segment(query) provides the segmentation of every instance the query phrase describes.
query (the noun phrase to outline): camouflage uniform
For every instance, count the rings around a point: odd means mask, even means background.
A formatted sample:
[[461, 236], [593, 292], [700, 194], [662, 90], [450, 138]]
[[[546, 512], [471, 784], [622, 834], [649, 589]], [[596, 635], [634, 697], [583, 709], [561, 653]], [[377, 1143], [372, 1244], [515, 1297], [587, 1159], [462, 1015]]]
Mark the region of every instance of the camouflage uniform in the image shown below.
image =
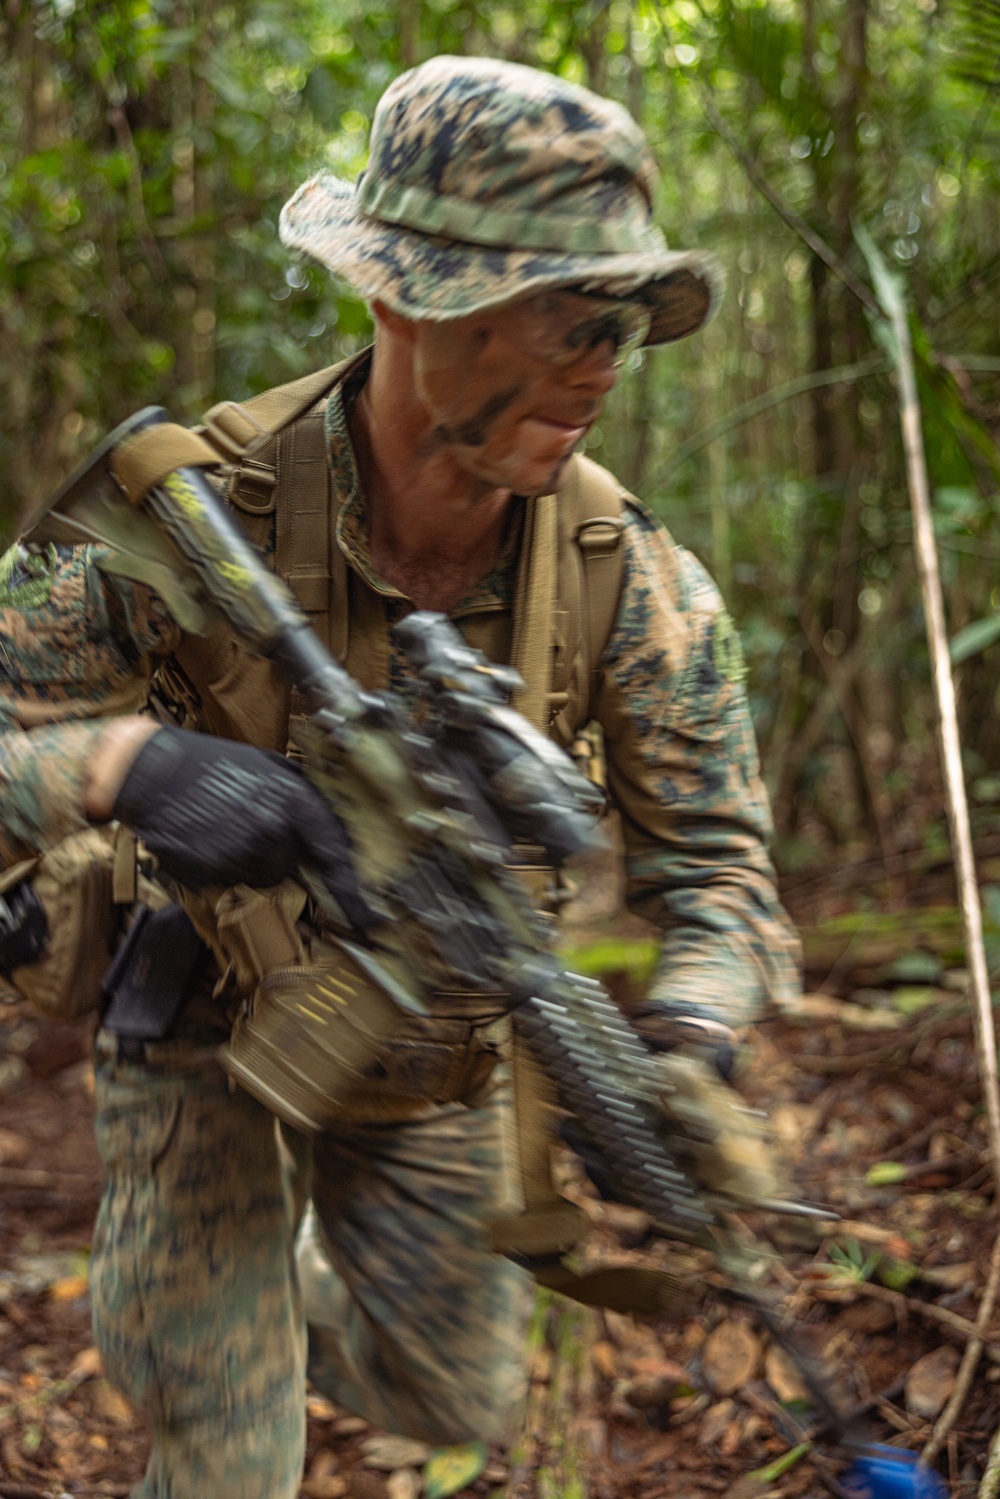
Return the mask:
[[[95, 1239], [92, 1283], [96, 1333], [111, 1375], [153, 1418], [154, 1452], [142, 1495], [186, 1499], [214, 1491], [276, 1499], [295, 1494], [304, 1441], [302, 1298], [310, 1319], [313, 1379], [338, 1402], [387, 1427], [441, 1442], [505, 1435], [522, 1380], [521, 1337], [528, 1290], [522, 1274], [485, 1250], [484, 1223], [501, 1206], [503, 1092], [498, 1086], [481, 1108], [433, 1107], [405, 1124], [353, 1126], [306, 1145], [225, 1079], [210, 1057], [225, 1023], [207, 980], [185, 1005], [175, 1039], [150, 1047], [146, 1062], [121, 1060], [116, 1038], [98, 1033], [98, 1138], [108, 1177]], [[629, 903], [666, 933], [654, 995], [686, 1013], [706, 1007], [737, 1024], [794, 983], [794, 943], [777, 901], [765, 847], [769, 825], [733, 627], [709, 578], [637, 501], [625, 508], [623, 589], [593, 703], [608, 742], [610, 791], [624, 818]], [[153, 669], [186, 643], [157, 596], [104, 570], [100, 548], [9, 553], [0, 573], [0, 853], [9, 862], [81, 828], [86, 757], [108, 714], [131, 711], [145, 699]], [[586, 196], [613, 225], [615, 199], [598, 168], [633, 186], [648, 230], [630, 254], [608, 243], [598, 252], [613, 284], [629, 276], [646, 286], [662, 329], [690, 332], [707, 314], [714, 278], [694, 256], [670, 256], [648, 223], [648, 179], [637, 129], [619, 109], [547, 76], [499, 64], [440, 59], [409, 76], [411, 96], [441, 127], [440, 98], [469, 130], [484, 110], [522, 98], [508, 130], [546, 130], [568, 149]], [[433, 226], [390, 233], [370, 219], [367, 232], [393, 249], [345, 270], [337, 256], [358, 239], [355, 208], [326, 182], [289, 204], [283, 233], [353, 277], [366, 294], [393, 297], [413, 316], [460, 316], [462, 307], [413, 305], [420, 285], [430, 300], [452, 246], [441, 206], [469, 187], [418, 152], [388, 152], [385, 133], [372, 155], [430, 182], [431, 197], [397, 195], [385, 212], [439, 215]], [[338, 542], [348, 563], [351, 605], [372, 635], [364, 686], [408, 689], [404, 664], [393, 652], [387, 631], [412, 605], [376, 575], [345, 411], [368, 371], [363, 361], [328, 400], [327, 429]], [[493, 221], [485, 223], [479, 264], [493, 267], [485, 300], [510, 298], [528, 281], [580, 281], [579, 263], [551, 246], [516, 254], [492, 248]], [[496, 565], [451, 615], [459, 627], [488, 610], [510, 620], [524, 508], [515, 501]], [[402, 80], [382, 101], [384, 133], [407, 102]], [[528, 186], [539, 193], [559, 178], [551, 153]], [[295, 1234], [308, 1197], [313, 1201], [295, 1259]], [[490, 151], [490, 136], [472, 132], [470, 150]], [[265, 730], [247, 727], [246, 738], [274, 747]]]

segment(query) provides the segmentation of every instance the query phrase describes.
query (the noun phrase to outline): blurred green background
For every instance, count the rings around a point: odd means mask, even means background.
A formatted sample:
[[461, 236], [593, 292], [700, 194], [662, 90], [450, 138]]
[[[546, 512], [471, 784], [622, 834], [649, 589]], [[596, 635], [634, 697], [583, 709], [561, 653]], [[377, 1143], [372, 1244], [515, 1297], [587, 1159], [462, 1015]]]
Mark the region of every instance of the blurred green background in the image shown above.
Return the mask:
[[831, 865], [874, 863], [892, 899], [905, 897], [943, 848], [945, 832], [925, 645], [913, 564], [894, 383], [861, 303], [810, 249], [801, 228], [818, 235], [864, 280], [852, 225], [863, 225], [908, 283], [941, 556], [956, 656], [966, 759], [980, 853], [1000, 852], [1000, 483], [1000, 0], [686, 0], [496, 1], [258, 0], [233, 4], [187, 0], [7, 0], [0, 13], [0, 517], [9, 532], [108, 428], [141, 405], [158, 401], [189, 421], [221, 397], [240, 398], [335, 360], [368, 338], [367, 312], [318, 268], [290, 259], [276, 238], [279, 206], [306, 174], [323, 166], [352, 178], [363, 166], [374, 102], [398, 71], [439, 51], [500, 56], [550, 69], [621, 100], [645, 126], [663, 173], [657, 214], [671, 244], [711, 247], [726, 265], [730, 290], [718, 319], [693, 341], [638, 357], [590, 440], [593, 455], [615, 470], [714, 571], [743, 633], [763, 762], [775, 803], [778, 858], [787, 883], [805, 882]]

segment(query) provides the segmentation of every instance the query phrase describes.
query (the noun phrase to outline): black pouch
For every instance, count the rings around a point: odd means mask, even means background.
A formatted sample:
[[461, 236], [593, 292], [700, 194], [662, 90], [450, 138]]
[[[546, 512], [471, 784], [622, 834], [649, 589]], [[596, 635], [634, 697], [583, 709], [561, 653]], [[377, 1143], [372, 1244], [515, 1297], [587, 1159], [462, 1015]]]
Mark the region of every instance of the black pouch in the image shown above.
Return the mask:
[[173, 903], [155, 911], [145, 906], [139, 911], [107, 974], [103, 989], [108, 1000], [102, 1026], [121, 1037], [145, 1041], [162, 1040], [170, 1034], [184, 1001], [191, 991], [201, 963], [209, 952], [182, 907]]

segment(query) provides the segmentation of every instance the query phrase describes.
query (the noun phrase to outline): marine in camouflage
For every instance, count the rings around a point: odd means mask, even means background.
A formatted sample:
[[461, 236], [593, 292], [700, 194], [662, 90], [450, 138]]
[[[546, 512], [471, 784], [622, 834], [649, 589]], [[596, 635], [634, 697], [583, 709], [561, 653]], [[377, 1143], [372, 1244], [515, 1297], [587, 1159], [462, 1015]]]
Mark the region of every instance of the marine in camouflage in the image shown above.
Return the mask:
[[[110, 1374], [151, 1414], [155, 1444], [142, 1499], [191, 1499], [218, 1491], [259, 1499], [294, 1499], [302, 1458], [305, 1363], [302, 1300], [313, 1330], [310, 1374], [332, 1399], [391, 1428], [443, 1442], [504, 1434], [520, 1385], [525, 1280], [511, 1263], [486, 1253], [484, 1227], [500, 1205], [502, 1086], [483, 1108], [429, 1107], [425, 1116], [402, 1124], [354, 1126], [311, 1145], [280, 1131], [272, 1116], [198, 1055], [226, 1032], [209, 983], [186, 1004], [176, 1035], [187, 1066], [170, 1050], [141, 1064], [118, 1060], [116, 1038], [98, 1034], [97, 1127], [108, 1179], [92, 1259], [95, 1324]], [[373, 127], [371, 167], [357, 190], [326, 176], [305, 185], [283, 212], [282, 237], [321, 260], [362, 292], [409, 316], [446, 320], [551, 286], [571, 285], [642, 298], [654, 315], [648, 342], [685, 336], [707, 317], [721, 280], [710, 257], [667, 251], [651, 218], [652, 163], [640, 131], [621, 109], [549, 75], [487, 60], [444, 58], [406, 75], [386, 94]], [[624, 509], [624, 589], [597, 686], [596, 711], [607, 737], [609, 782], [624, 823], [629, 903], [664, 929], [664, 958], [653, 992], [681, 1011], [707, 1010], [736, 1024], [795, 986], [795, 943], [777, 901], [765, 846], [769, 831], [735, 633], [712, 583], [640, 503]], [[202, 642], [184, 636], [154, 593], [103, 571], [100, 548], [56, 548], [34, 555], [17, 548], [0, 568], [0, 850], [7, 863], [84, 826], [83, 779], [91, 744], [109, 718], [142, 704], [159, 667], [184, 691], [184, 662], [208, 655], [217, 663], [202, 702], [184, 700], [189, 720], [272, 748], [285, 743], [285, 714], [267, 671], [222, 630]], [[329, 462], [350, 606], [349, 668], [365, 686], [409, 690], [408, 671], [388, 632], [412, 604], [377, 575], [345, 413], [368, 371], [363, 361], [328, 403]], [[470, 639], [485, 619], [494, 622], [495, 660], [506, 660], [525, 508], [513, 504], [496, 564], [451, 614]], [[296, 1227], [310, 1191], [314, 1204], [295, 1254]], [[255, 540], [274, 562], [274, 531]]]
[[652, 218], [653, 159], [640, 128], [622, 107], [553, 75], [516, 64], [481, 58], [437, 57], [398, 78], [382, 96], [372, 124], [369, 166], [355, 187], [324, 172], [306, 182], [283, 209], [279, 229], [284, 244], [316, 257], [370, 301], [379, 300], [409, 318], [447, 321], [551, 287], [575, 285], [617, 296], [639, 295], [653, 316], [646, 343], [657, 344], [687, 336], [705, 323], [722, 289], [722, 272], [712, 256], [698, 252], [671, 252]]
[[[499, 1099], [489, 1109], [433, 1108], [416, 1123], [367, 1126], [320, 1142], [315, 1166], [314, 1201], [296, 1272], [291, 1247], [302, 1195], [292, 1192], [272, 1119], [217, 1072], [136, 1066], [106, 1058], [97, 1074], [99, 1137], [109, 1177], [93, 1259], [97, 1333], [115, 1379], [154, 1416], [154, 1454], [142, 1499], [205, 1493], [210, 1483], [271, 1499], [292, 1496], [301, 1455], [302, 1355], [297, 1330], [301, 1291], [313, 1332], [310, 1372], [330, 1398], [395, 1429], [443, 1442], [505, 1431], [519, 1383], [523, 1277], [511, 1264], [485, 1252], [483, 1230], [496, 1205]], [[769, 821], [732, 625], [708, 576], [637, 500], [624, 510], [624, 589], [604, 659], [595, 705], [607, 739], [609, 786], [624, 818], [629, 903], [664, 929], [664, 959], [653, 993], [680, 1010], [708, 1010], [736, 1024], [795, 985], [795, 942], [776, 899], [766, 848]], [[109, 702], [141, 699], [156, 665], [186, 644], [154, 593], [101, 571], [100, 548], [66, 549], [47, 559], [52, 589], [0, 611], [1, 701], [9, 728], [0, 738], [0, 813], [23, 847], [41, 848], [83, 822], [79, 757]], [[363, 385], [367, 363], [329, 397], [327, 429], [338, 540], [347, 562], [352, 620], [364, 621], [365, 650], [349, 664], [366, 685], [408, 691], [408, 666], [390, 641], [389, 627], [412, 607], [398, 590], [379, 579], [368, 547], [367, 511], [348, 431], [346, 407]], [[451, 614], [460, 628], [511, 613], [523, 514], [515, 505], [495, 566]], [[188, 1006], [179, 1029], [197, 1043], [221, 1040], [225, 1022], [206, 991]], [[76, 645], [71, 672], [65, 663], [68, 609]], [[271, 1411], [271, 1440], [261, 1438], [263, 1405]], [[47, 702], [56, 725], [38, 728]]]

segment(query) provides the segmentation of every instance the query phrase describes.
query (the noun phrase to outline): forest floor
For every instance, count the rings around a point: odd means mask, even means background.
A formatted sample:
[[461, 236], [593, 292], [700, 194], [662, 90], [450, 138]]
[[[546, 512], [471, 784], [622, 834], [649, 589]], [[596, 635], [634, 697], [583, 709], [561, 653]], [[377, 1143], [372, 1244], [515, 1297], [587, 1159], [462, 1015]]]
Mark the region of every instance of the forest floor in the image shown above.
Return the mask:
[[[754, 1104], [766, 1105], [801, 1197], [833, 1206], [843, 1220], [784, 1253], [779, 1286], [808, 1346], [831, 1373], [842, 1405], [865, 1408], [865, 1438], [919, 1452], [954, 1387], [959, 1360], [978, 1315], [997, 1229], [964, 975], [952, 964], [956, 915], [942, 908], [887, 921], [836, 915], [805, 931], [809, 993], [795, 1011], [762, 1024], [742, 1086]], [[614, 1313], [568, 1312], [556, 1301], [542, 1303], [535, 1329], [531, 1392], [524, 1435], [513, 1453], [491, 1452], [486, 1469], [459, 1494], [542, 1499], [794, 1499], [840, 1488], [845, 1453], [822, 1440], [796, 1454], [816, 1424], [796, 1375], [753, 1318], [703, 1294], [671, 1322], [645, 1323]], [[92, 1083], [87, 1026], [45, 1026], [17, 1005], [0, 1008], [0, 1499], [126, 1495], [143, 1470], [148, 1439], [143, 1420], [104, 1378], [91, 1336], [86, 1285], [88, 1244], [101, 1186], [92, 1128]], [[439, 1469], [424, 1486], [425, 1449], [381, 1432], [310, 1394], [305, 1499], [406, 1499], [453, 1492]], [[1000, 1415], [1000, 1318], [985, 1327], [985, 1348], [936, 1464], [954, 1497], [974, 1495]], [[643, 1222], [637, 1214], [593, 1204], [596, 1239], [611, 1258], [643, 1261]]]

